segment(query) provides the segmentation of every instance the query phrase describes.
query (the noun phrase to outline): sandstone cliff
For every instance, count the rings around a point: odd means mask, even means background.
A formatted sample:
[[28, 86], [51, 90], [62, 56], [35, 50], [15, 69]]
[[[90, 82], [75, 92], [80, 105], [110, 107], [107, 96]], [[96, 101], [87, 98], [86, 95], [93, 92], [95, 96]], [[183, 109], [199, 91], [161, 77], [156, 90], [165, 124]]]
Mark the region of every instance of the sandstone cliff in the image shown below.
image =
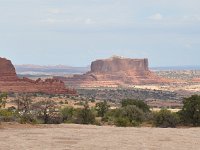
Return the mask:
[[8, 60], [4, 58], [0, 58], [0, 81], [16, 81], [18, 79], [16, 74], [15, 69], [10, 60]]
[[91, 63], [91, 71], [85, 74], [81, 75], [76, 75], [70, 78], [61, 78], [57, 77], [57, 79], [60, 79], [73, 87], [111, 87], [126, 86], [139, 85], [146, 84], [150, 84], [165, 83], [169, 81], [167, 80], [157, 76], [152, 72], [149, 70], [148, 63], [148, 59], [135, 59], [116, 57], [112, 57], [112, 58], [101, 60], [97, 60]]
[[92, 61], [91, 68], [91, 72], [96, 73], [115, 73], [121, 71], [127, 72], [130, 71], [137, 71], [141, 72], [148, 71], [148, 59], [131, 59], [127, 58], [125, 59], [118, 57], [111, 57], [113, 58], [102, 60], [97, 60], [93, 62]]
[[0, 92], [17, 92], [22, 93], [26, 92], [35, 93], [39, 92], [49, 94], [75, 94], [76, 92], [77, 91], [65, 88], [65, 83], [57, 79], [47, 79], [44, 81], [40, 79], [36, 80], [37, 81], [26, 78], [20, 79], [17, 77], [15, 69], [13, 65], [10, 60], [5, 59], [0, 57]]

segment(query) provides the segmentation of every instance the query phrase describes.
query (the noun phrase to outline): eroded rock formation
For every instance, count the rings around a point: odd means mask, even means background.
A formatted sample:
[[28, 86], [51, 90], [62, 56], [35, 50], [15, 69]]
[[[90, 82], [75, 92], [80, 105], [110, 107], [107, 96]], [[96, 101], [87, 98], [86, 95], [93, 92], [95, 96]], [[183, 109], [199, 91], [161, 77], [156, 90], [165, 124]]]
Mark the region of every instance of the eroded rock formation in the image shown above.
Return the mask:
[[17, 77], [15, 69], [11, 61], [4, 58], [0, 58], [0, 92], [17, 92], [22, 93], [26, 92], [35, 93], [39, 92], [49, 94], [75, 94], [76, 92], [77, 91], [65, 88], [65, 83], [57, 79], [47, 79], [43, 81], [42, 79], [33, 80], [26, 78], [21, 79]]
[[112, 87], [125, 86], [129, 86], [147, 84], [151, 84], [164, 83], [169, 82], [169, 80], [159, 77], [149, 70], [148, 63], [148, 59], [134, 59], [117, 57], [113, 57], [109, 59], [99, 60], [92, 62], [91, 67], [91, 71], [86, 73], [87, 74], [79, 75], [74, 75], [73, 77], [67, 78], [60, 77], [56, 77], [54, 78], [60, 79], [73, 87]]
[[15, 69], [10, 60], [8, 60], [4, 58], [0, 58], [0, 81], [16, 81], [18, 79], [16, 74]]
[[191, 81], [191, 82], [196, 83], [200, 83], [200, 78], [193, 78]]

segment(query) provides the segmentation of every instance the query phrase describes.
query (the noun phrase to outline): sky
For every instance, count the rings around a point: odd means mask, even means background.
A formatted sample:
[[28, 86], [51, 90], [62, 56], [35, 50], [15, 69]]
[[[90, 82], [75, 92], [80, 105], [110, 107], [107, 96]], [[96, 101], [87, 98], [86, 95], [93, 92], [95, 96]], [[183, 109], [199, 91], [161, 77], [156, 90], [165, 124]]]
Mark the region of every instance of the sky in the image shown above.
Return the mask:
[[5, 57], [11, 60], [15, 64], [57, 65], [82, 66], [88, 66], [94, 59], [108, 58], [115, 55], [132, 58], [148, 58], [151, 67], [164, 66], [173, 66], [196, 65], [200, 65], [200, 0], [108, 0], [0, 0], [0, 57]]

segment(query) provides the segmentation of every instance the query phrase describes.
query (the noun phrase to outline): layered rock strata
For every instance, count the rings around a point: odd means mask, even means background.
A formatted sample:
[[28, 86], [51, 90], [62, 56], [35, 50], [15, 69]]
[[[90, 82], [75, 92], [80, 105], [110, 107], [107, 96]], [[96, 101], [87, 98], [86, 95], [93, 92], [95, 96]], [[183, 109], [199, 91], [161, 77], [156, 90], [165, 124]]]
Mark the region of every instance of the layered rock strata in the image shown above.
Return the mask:
[[74, 90], [65, 88], [65, 83], [57, 79], [47, 79], [43, 81], [42, 79], [33, 80], [26, 78], [21, 79], [17, 77], [15, 69], [11, 61], [4, 58], [0, 58], [0, 92], [11, 92], [26, 93], [24, 92], [32, 93], [36, 93], [41, 92], [39, 93], [54, 94], [76, 94], [76, 91]]
[[191, 81], [191, 82], [196, 83], [200, 83], [200, 78], [193, 78]]

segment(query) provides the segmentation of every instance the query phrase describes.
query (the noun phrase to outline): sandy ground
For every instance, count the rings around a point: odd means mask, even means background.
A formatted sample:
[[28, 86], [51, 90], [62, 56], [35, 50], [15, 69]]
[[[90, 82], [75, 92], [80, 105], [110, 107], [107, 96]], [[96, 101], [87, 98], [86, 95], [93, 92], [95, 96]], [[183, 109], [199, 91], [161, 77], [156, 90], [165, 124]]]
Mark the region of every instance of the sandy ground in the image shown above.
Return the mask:
[[21, 125], [7, 125], [0, 128], [0, 149], [3, 150], [200, 150], [200, 128], [178, 129], [172, 129], [150, 128], [126, 128], [108, 127], [104, 127], [77, 125], [63, 125], [43, 125], [39, 126]]

